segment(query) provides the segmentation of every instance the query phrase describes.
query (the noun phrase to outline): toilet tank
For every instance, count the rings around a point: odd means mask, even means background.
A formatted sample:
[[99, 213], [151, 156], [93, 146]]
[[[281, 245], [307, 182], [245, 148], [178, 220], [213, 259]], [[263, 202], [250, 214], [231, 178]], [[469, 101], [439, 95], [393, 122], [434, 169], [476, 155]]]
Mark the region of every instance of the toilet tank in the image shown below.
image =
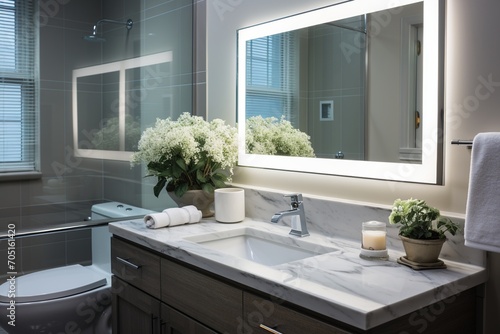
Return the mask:
[[[92, 265], [108, 273], [112, 272], [110, 263], [111, 255], [111, 248], [110, 243], [111, 233], [109, 233], [108, 226], [92, 227]], [[132, 216], [136, 216], [145, 215], [153, 211], [118, 202], [105, 202], [107, 203], [96, 204], [91, 207], [91, 216], [92, 220], [115, 218], [124, 218]]]
[[153, 211], [118, 202], [107, 202], [93, 205], [91, 209], [91, 216], [92, 220], [110, 218], [117, 218], [135, 216], [141, 215], [145, 215]]

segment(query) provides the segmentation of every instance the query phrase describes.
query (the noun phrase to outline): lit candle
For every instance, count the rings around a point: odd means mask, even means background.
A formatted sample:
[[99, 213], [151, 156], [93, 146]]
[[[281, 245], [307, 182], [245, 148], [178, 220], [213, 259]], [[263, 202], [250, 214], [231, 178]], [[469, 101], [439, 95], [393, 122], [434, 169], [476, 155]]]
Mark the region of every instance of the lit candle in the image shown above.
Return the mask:
[[386, 250], [386, 224], [381, 222], [372, 221], [362, 223], [362, 248], [368, 250]]
[[367, 231], [363, 231], [362, 234], [362, 246], [364, 249], [375, 250], [382, 250], [386, 249], [386, 232], [384, 231], [377, 231], [369, 230]]
[[386, 248], [386, 224], [382, 222], [372, 221], [362, 223], [362, 240], [360, 256], [362, 258], [370, 260], [388, 260], [388, 252]]

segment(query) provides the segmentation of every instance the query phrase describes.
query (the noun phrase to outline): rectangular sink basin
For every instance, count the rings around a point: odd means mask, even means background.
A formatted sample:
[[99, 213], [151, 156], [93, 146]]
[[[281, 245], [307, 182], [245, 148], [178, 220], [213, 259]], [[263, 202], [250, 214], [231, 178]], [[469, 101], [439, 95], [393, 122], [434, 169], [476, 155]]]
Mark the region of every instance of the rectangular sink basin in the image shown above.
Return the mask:
[[281, 235], [267, 231], [246, 227], [222, 232], [216, 232], [183, 238], [186, 240], [197, 243], [205, 247], [221, 252], [268, 266], [272, 266], [304, 259], [322, 254], [333, 252], [339, 249], [318, 245], [303, 239], [299, 239], [285, 235]]

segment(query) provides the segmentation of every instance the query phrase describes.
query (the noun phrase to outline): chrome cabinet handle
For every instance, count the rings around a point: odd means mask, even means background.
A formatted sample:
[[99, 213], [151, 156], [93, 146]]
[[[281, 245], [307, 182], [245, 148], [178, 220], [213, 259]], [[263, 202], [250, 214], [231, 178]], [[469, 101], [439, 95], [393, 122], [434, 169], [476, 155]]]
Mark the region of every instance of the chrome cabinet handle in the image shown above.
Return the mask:
[[276, 334], [282, 334], [282, 333], [274, 329], [263, 324], [260, 324], [259, 327], [271, 333]]
[[139, 265], [137, 265], [129, 261], [118, 256], [116, 256], [116, 259], [120, 262], [121, 262], [126, 265], [132, 268], [137, 270], [141, 268], [141, 266]]

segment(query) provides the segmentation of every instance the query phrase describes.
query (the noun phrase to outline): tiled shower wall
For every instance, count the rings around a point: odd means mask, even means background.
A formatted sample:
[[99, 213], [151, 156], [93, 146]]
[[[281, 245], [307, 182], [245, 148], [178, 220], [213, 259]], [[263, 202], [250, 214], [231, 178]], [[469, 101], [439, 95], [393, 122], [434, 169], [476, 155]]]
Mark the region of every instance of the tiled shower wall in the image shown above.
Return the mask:
[[[18, 233], [85, 220], [91, 215], [91, 204], [106, 201], [118, 201], [137, 206], [145, 206], [144, 197], [149, 196], [145, 191], [152, 192], [151, 188], [141, 186], [145, 181], [139, 168], [131, 169], [129, 162], [78, 158], [73, 155], [72, 104], [72, 70], [79, 68], [170, 50], [179, 61], [173, 63], [172, 90], [178, 100], [188, 101], [189, 106], [179, 110], [205, 115], [204, 11], [205, 1], [194, 1], [195, 9], [192, 0], [127, 0], [70, 0], [60, 4], [57, 0], [49, 7], [46, 1], [40, 1], [40, 116], [41, 164], [42, 178], [33, 180], [22, 180], [0, 181], [0, 235], [6, 234], [8, 224], [14, 224]], [[17, 239], [17, 261], [19, 273], [76, 263], [89, 264], [91, 251], [90, 230], [39, 235]], [[134, 19], [134, 26], [127, 38], [123, 37], [124, 27], [102, 26], [107, 41], [103, 43], [90, 43], [83, 40], [82, 36], [90, 34], [95, 23], [102, 17], [119, 20]], [[192, 31], [192, 13], [203, 19], [197, 33]], [[201, 46], [200, 53], [193, 59], [193, 38]], [[0, 240], [0, 256], [6, 256], [6, 240]], [[0, 278], [7, 272], [4, 261], [0, 261]]]

